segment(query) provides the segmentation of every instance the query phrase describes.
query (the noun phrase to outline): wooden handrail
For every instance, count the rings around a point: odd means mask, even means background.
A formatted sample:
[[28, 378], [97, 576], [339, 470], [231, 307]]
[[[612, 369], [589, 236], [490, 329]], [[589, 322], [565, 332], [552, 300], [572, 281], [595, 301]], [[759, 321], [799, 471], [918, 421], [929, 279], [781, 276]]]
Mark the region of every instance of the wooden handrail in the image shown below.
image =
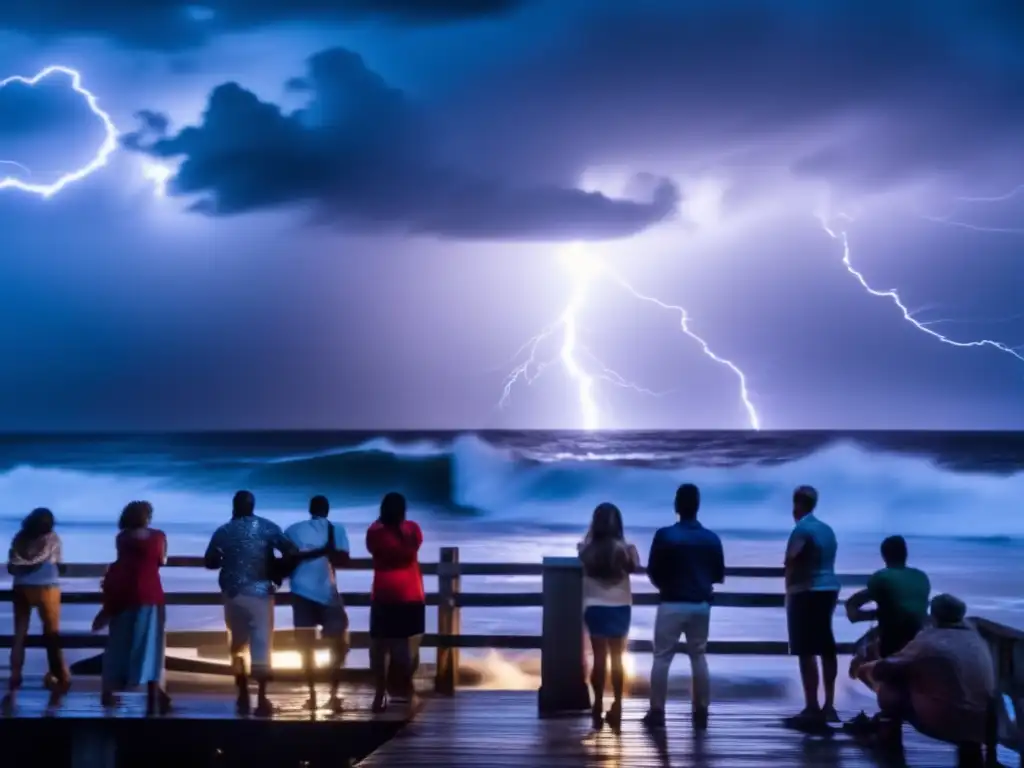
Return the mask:
[[[421, 571], [426, 576], [454, 575], [466, 576], [540, 576], [544, 573], [542, 563], [443, 563], [421, 563]], [[745, 578], [784, 579], [784, 570], [780, 567], [741, 566], [726, 568], [726, 578]], [[108, 567], [108, 563], [68, 563], [65, 578], [72, 579], [101, 578]], [[166, 568], [205, 569], [203, 558], [196, 556], [173, 556], [168, 558]], [[843, 587], [865, 586], [869, 577], [865, 574], [839, 574], [838, 579]], [[353, 558], [343, 570], [364, 571], [372, 570], [372, 560], [368, 558]], [[645, 568], [637, 571], [638, 575], [646, 574]], [[2, 564], [2, 573], [6, 573], [6, 564]]]

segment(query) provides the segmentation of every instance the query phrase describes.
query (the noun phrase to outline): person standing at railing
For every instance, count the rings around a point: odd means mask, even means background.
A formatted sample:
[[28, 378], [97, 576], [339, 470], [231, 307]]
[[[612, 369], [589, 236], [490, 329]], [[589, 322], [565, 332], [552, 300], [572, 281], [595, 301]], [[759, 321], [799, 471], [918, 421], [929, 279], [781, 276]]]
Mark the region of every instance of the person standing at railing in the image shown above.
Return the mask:
[[[613, 729], [621, 723], [624, 682], [623, 663], [631, 620], [632, 599], [630, 577], [640, 566], [639, 554], [634, 546], [625, 540], [621, 511], [612, 503], [602, 503], [594, 510], [590, 527], [578, 550], [583, 567], [583, 599], [584, 621], [590, 638], [593, 656], [591, 679], [594, 697], [592, 718], [595, 729], [599, 729], [606, 718]], [[610, 661], [614, 701], [605, 719], [603, 710], [605, 679]]]
[[369, 527], [366, 536], [366, 547], [373, 559], [373, 576], [370, 613], [371, 663], [376, 689], [372, 707], [376, 713], [386, 710], [389, 682], [395, 681], [395, 687], [408, 694], [411, 701], [414, 696], [413, 680], [420, 640], [425, 630], [425, 595], [422, 575], [418, 561], [418, 553], [423, 541], [422, 531], [416, 523], [406, 519], [407, 505], [405, 497], [393, 491], [382, 498], [378, 520]]
[[117, 704], [115, 692], [142, 685], [147, 686], [147, 715], [170, 712], [171, 700], [164, 689], [166, 612], [160, 569], [166, 563], [168, 546], [165, 533], [150, 527], [153, 513], [152, 505], [146, 501], [133, 501], [124, 508], [119, 519], [119, 533], [116, 539], [117, 558], [107, 571], [103, 581], [104, 605], [93, 625], [94, 631], [109, 625], [107, 645], [103, 656], [101, 701], [106, 708]]
[[[271, 572], [275, 549], [287, 558], [298, 556], [298, 550], [275, 523], [254, 514], [255, 498], [251, 492], [243, 490], [236, 493], [232, 503], [232, 519], [217, 529], [210, 542], [205, 555], [205, 566], [212, 570], [220, 570], [219, 583], [224, 599], [225, 622], [228, 630], [232, 665], [238, 693], [237, 708], [240, 715], [250, 712], [249, 671], [258, 684], [257, 716], [271, 716], [274, 710], [267, 696], [267, 685], [271, 672], [275, 586]], [[251, 669], [247, 670], [246, 651], [248, 652]]]
[[677, 489], [674, 506], [678, 520], [676, 524], [658, 530], [654, 536], [648, 560], [648, 577], [660, 594], [655, 623], [653, 647], [654, 657], [651, 674], [650, 708], [643, 721], [649, 727], [663, 727], [669, 672], [679, 638], [684, 634], [691, 667], [692, 718], [694, 726], [702, 729], [707, 726], [710, 695], [710, 677], [706, 656], [713, 586], [724, 582], [725, 574], [724, 552], [720, 538], [697, 521], [701, 493], [695, 484], [683, 484]]
[[[293, 624], [296, 629], [322, 629], [323, 635], [331, 641], [332, 684], [328, 707], [335, 712], [341, 712], [342, 702], [339, 696], [341, 673], [348, 652], [349, 622], [344, 603], [338, 590], [335, 569], [346, 565], [349, 560], [349, 542], [344, 526], [328, 521], [330, 505], [326, 496], [318, 495], [311, 499], [309, 505], [310, 519], [291, 525], [284, 533], [304, 554], [321, 548], [327, 550], [323, 556], [298, 563], [290, 576], [290, 589], [292, 596]], [[301, 649], [310, 697], [306, 707], [312, 711], [317, 709], [315, 686], [315, 660], [313, 644], [307, 636]]]
[[[833, 617], [838, 600], [840, 585], [835, 572], [837, 541], [833, 529], [814, 514], [818, 500], [818, 493], [813, 487], [805, 485], [794, 490], [792, 511], [795, 526], [789, 538], [784, 561], [786, 594], [786, 610], [790, 654], [799, 658], [799, 669], [805, 696], [805, 710], [786, 721], [788, 725], [799, 728], [816, 727], [825, 723], [841, 723], [834, 706], [836, 680], [838, 671], [837, 647], [833, 631]], [[817, 661], [821, 659], [821, 679], [824, 690], [824, 707], [818, 704], [819, 673]]]
[[2, 703], [2, 709], [9, 711], [15, 707], [17, 692], [22, 684], [26, 642], [33, 610], [37, 612], [41, 621], [48, 666], [45, 683], [51, 692], [50, 706], [57, 705], [70, 686], [70, 675], [64, 660], [59, 638], [61, 603], [59, 580], [64, 570], [61, 541], [55, 530], [55, 517], [48, 508], [36, 508], [24, 519], [20, 529], [12, 541], [8, 557], [8, 570], [13, 578], [13, 607], [14, 633], [11, 647], [9, 689]]

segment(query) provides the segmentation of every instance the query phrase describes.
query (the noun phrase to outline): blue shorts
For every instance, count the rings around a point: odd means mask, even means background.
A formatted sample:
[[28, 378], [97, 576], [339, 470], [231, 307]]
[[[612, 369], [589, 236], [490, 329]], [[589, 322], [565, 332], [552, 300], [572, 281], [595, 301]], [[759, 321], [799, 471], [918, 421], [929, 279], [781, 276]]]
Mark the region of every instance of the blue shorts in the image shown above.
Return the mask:
[[584, 612], [584, 622], [590, 637], [608, 639], [620, 639], [628, 636], [631, 620], [631, 606], [588, 606]]

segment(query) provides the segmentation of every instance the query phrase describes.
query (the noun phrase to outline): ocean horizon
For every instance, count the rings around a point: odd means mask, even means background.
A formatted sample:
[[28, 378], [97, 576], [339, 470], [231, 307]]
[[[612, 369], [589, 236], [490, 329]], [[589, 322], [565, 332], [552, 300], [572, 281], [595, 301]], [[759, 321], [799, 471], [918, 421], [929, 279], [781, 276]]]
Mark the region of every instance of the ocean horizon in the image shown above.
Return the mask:
[[[971, 613], [1018, 627], [1024, 626], [1024, 570], [1015, 565], [1024, 549], [1024, 432], [782, 432], [670, 431], [305, 432], [266, 431], [151, 433], [48, 433], [0, 435], [0, 535], [10, 540], [23, 516], [38, 505], [54, 510], [68, 562], [105, 562], [113, 557], [117, 515], [128, 500], [147, 499], [155, 506], [154, 524], [167, 532], [172, 555], [201, 555], [214, 529], [228, 518], [233, 491], [246, 487], [256, 494], [257, 512], [284, 526], [304, 518], [309, 497], [321, 492], [331, 499], [332, 519], [346, 527], [354, 556], [365, 555], [364, 534], [382, 494], [395, 489], [409, 498], [410, 514], [424, 529], [423, 563], [436, 561], [440, 547], [459, 546], [462, 562], [538, 562], [547, 555], [573, 555], [596, 503], [612, 501], [622, 509], [627, 535], [640, 549], [643, 561], [656, 528], [673, 522], [672, 497], [679, 482], [695, 482], [702, 491], [701, 522], [721, 534], [729, 566], [779, 566], [792, 523], [790, 501], [793, 488], [806, 482], [820, 489], [820, 516], [834, 527], [839, 538], [838, 571], [867, 574], [881, 566], [877, 548], [885, 536], [898, 533], [908, 537], [912, 563], [930, 573], [935, 590], [953, 592], [967, 601]], [[714, 608], [711, 635], [717, 639], [784, 640], [785, 621], [780, 610]], [[540, 628], [540, 609], [469, 609], [463, 611], [463, 631], [499, 634], [537, 634]], [[758, 685], [791, 671], [788, 659], [714, 659], [712, 667], [724, 676]], [[170, 629], [220, 629], [223, 623], [217, 607], [187, 608], [169, 608]], [[464, 579], [463, 589], [475, 591], [522, 591], [541, 587], [537, 577], [480, 577]], [[213, 574], [175, 569], [164, 573], [167, 590], [215, 590]], [[68, 605], [63, 622], [68, 631], [87, 631], [92, 611]], [[723, 590], [781, 592], [781, 584], [731, 579]], [[345, 571], [340, 578], [344, 591], [368, 590], [370, 573]], [[632, 636], [650, 637], [653, 609], [636, 609]], [[836, 615], [838, 639], [853, 640], [865, 630]], [[524, 666], [507, 655], [484, 654], [492, 671], [505, 664]], [[0, 632], [10, 632], [10, 605], [0, 605]], [[366, 628], [366, 610], [351, 609], [353, 629]], [[290, 627], [290, 611], [280, 608], [277, 625]], [[651, 589], [638, 577], [635, 590]]]

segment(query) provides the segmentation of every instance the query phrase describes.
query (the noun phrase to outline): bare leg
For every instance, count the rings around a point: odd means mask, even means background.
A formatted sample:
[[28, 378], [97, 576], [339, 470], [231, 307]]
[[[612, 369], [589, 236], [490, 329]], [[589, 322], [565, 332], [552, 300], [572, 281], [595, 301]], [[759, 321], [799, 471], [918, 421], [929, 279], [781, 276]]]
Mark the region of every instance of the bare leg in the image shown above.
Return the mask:
[[591, 637], [591, 642], [593, 657], [592, 667], [590, 679], [593, 693], [593, 704], [592, 713], [595, 723], [599, 723], [603, 713], [603, 699], [608, 663], [608, 642], [605, 638]]
[[621, 720], [621, 714], [625, 680], [624, 668], [623, 664], [626, 645], [626, 638], [615, 638], [607, 640], [611, 672], [611, 680], [614, 700], [608, 716], [609, 721], [613, 726], [618, 724]]
[[834, 713], [835, 689], [838, 672], [838, 660], [835, 654], [821, 656], [821, 666], [822, 680], [824, 691], [824, 710], [828, 713]]
[[306, 640], [300, 650], [301, 662], [305, 673], [309, 696], [306, 706], [310, 711], [315, 711], [317, 707], [316, 694], [316, 672], [315, 655], [312, 641]]
[[147, 708], [146, 712], [147, 716], [160, 715], [164, 715], [170, 713], [170, 698], [164, 690], [159, 682], [152, 681], [147, 684]]
[[386, 708], [388, 675], [388, 655], [387, 641], [377, 638], [371, 639], [370, 658], [375, 687], [375, 694], [372, 706], [373, 711], [380, 712]]
[[342, 679], [342, 670], [344, 669], [348, 652], [348, 638], [345, 636], [337, 638], [333, 643], [332, 654], [332, 680], [329, 705], [334, 711], [340, 711], [342, 702], [339, 695], [339, 691]]
[[805, 705], [807, 713], [820, 711], [818, 699], [819, 676], [816, 656], [801, 656], [799, 659], [799, 666], [801, 679], [805, 697]]

